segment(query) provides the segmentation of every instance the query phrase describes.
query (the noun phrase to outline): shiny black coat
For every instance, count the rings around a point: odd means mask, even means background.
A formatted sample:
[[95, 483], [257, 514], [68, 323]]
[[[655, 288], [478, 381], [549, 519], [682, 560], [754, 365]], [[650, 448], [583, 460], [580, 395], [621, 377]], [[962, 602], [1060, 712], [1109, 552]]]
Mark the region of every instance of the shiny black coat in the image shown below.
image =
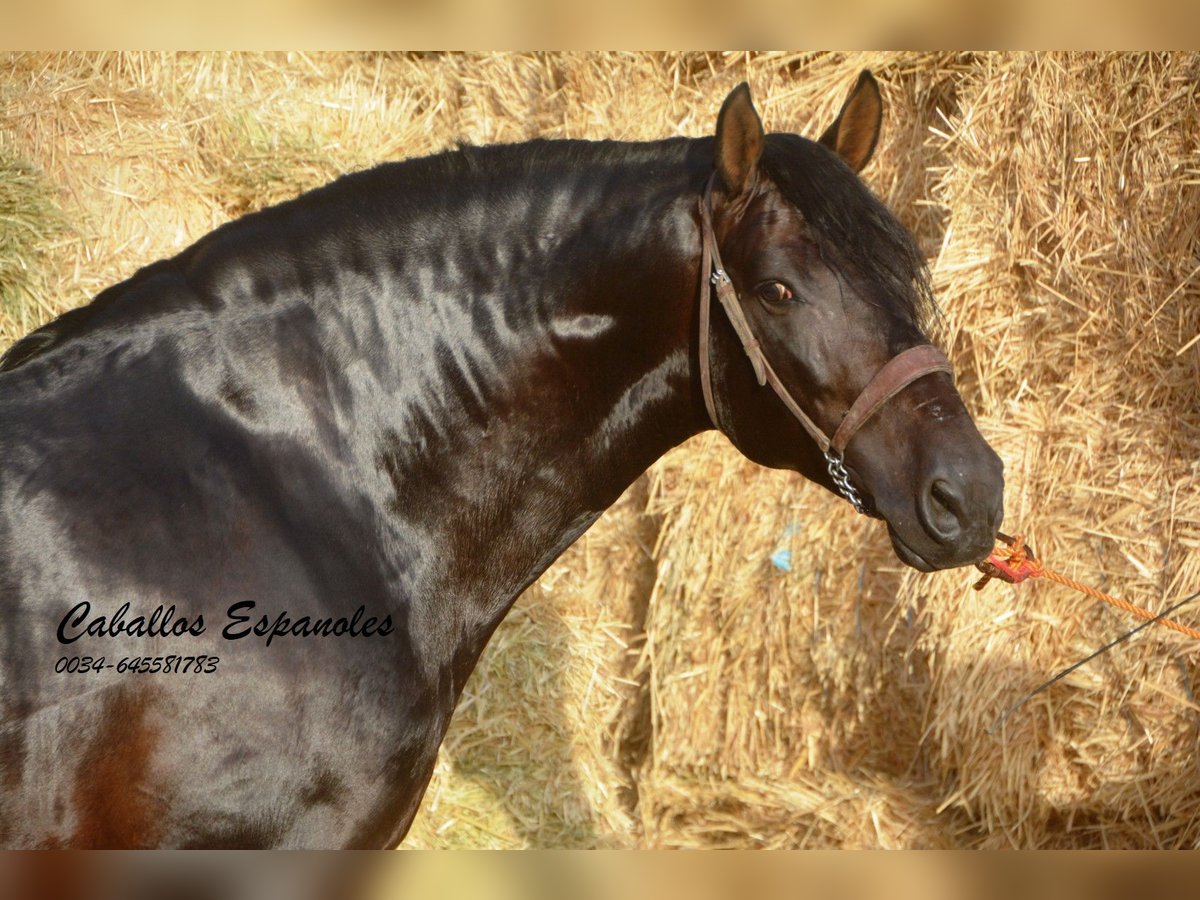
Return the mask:
[[[404, 836], [418, 805], [456, 701], [484, 646], [516, 597], [664, 451], [709, 426], [698, 375], [699, 194], [716, 167], [715, 232], [746, 315], [774, 366], [828, 434], [889, 357], [926, 340], [919, 325], [924, 266], [910, 237], [856, 177], [877, 141], [879, 89], [865, 74], [820, 144], [790, 135], [764, 136], [744, 85], [726, 99], [714, 137], [643, 144], [543, 142], [459, 151], [377, 168], [227, 225], [18, 342], [0, 363], [0, 844], [7, 846], [389, 846]], [[1000, 462], [976, 431], [947, 375], [939, 373], [909, 387], [857, 433], [845, 462], [861, 493], [886, 522], [900, 558], [925, 570], [972, 562], [990, 549], [1001, 506]], [[760, 389], [726, 318], [716, 317], [711, 338], [714, 399], [725, 433], [748, 457], [831, 485], [821, 453], [772, 392]], [[324, 636], [271, 631], [285, 618], [299, 630], [343, 629]], [[247, 633], [261, 615], [270, 634]]]
[[[694, 289], [696, 245], [691, 210], [710, 156], [694, 143], [678, 141], [640, 147], [561, 143], [460, 151], [434, 158], [383, 166], [224, 226], [174, 258], [150, 266], [11, 348], [0, 376], [0, 845], [379, 846], [397, 842], [413, 816], [457, 697], [491, 633], [518, 594], [661, 453], [699, 429], [689, 379], [689, 305], [662, 301]], [[229, 607], [249, 601], [256, 613], [391, 617], [390, 635], [225, 639]], [[202, 635], [57, 639], [60, 622], [81, 600], [108, 617], [129, 602], [126, 618], [173, 606], [176, 620], [204, 618]], [[218, 655], [215, 673], [53, 673], [57, 659], [84, 654], [107, 658]]]

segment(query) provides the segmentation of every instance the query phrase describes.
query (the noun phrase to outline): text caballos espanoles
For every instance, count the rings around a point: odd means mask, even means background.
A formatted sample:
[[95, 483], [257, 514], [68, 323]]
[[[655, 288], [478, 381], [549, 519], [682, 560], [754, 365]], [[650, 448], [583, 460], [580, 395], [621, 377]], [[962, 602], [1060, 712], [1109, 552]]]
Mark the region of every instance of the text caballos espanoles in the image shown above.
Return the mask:
[[[220, 634], [223, 638], [231, 641], [251, 637], [261, 638], [268, 647], [276, 637], [383, 637], [393, 632], [391, 616], [368, 616], [361, 605], [349, 616], [294, 616], [286, 610], [272, 614], [256, 614], [254, 601], [241, 601], [230, 606], [226, 613], [227, 621]], [[148, 615], [130, 615], [130, 603], [123, 603], [111, 616], [93, 615], [90, 602], [82, 601], [74, 606], [62, 619], [57, 630], [58, 642], [68, 645], [84, 637], [151, 637], [164, 638], [203, 635], [206, 629], [203, 614], [191, 617], [177, 613], [175, 606], [158, 606]]]

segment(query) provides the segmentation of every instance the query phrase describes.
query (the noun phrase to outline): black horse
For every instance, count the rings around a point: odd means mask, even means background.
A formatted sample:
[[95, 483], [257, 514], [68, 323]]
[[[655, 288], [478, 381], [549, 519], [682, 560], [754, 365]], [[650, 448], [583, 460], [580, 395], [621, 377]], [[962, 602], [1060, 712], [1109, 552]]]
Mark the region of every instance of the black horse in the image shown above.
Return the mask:
[[745, 84], [728, 95], [713, 137], [640, 143], [560, 141], [473, 148], [377, 167], [219, 228], [174, 258], [153, 264], [15, 344], [0, 363], [0, 844], [11, 846], [394, 846], [411, 824], [456, 701], [484, 646], [516, 597], [663, 452], [715, 424], [751, 460], [800, 472], [885, 520], [899, 558], [922, 571], [973, 563], [987, 554], [1002, 513], [1002, 465], [978, 433], [921, 325], [930, 300], [923, 260], [911, 237], [856, 176], [876, 145], [882, 104], [876, 83], [866, 72], [819, 143], [786, 133], [765, 135]]

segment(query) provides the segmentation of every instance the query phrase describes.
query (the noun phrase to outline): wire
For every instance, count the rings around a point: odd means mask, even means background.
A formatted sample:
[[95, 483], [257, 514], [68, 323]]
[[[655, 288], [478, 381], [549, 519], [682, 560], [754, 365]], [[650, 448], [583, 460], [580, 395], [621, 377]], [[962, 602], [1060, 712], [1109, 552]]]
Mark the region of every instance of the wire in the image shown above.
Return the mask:
[[988, 731], [989, 736], [993, 734], [1003, 726], [1012, 714], [1021, 708], [1031, 699], [1082, 666], [1148, 627], [1162, 621], [1169, 615], [1188, 603], [1200, 598], [1199, 590], [1168, 608], [1107, 644], [1085, 658], [1068, 667], [1026, 695], [1017, 703], [1009, 708]]

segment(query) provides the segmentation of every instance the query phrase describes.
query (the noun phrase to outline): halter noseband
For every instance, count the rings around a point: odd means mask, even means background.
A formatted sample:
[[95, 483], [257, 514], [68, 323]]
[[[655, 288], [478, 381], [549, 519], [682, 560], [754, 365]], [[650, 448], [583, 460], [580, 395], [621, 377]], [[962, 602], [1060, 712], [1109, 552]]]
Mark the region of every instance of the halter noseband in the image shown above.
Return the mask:
[[702, 390], [707, 410], [714, 426], [723, 432], [717, 413], [711, 384], [710, 329], [711, 283], [752, 365], [759, 386], [768, 384], [816, 443], [824, 455], [830, 475], [841, 494], [861, 513], [870, 515], [870, 511], [850, 481], [844, 462], [845, 449], [855, 434], [879, 409], [913, 382], [926, 375], [938, 372], [952, 373], [952, 368], [942, 352], [931, 344], [917, 345], [899, 353], [878, 370], [852, 404], [831, 438], [805, 413], [784, 385], [765, 356], [742, 310], [736, 290], [723, 266], [712, 226], [711, 197], [715, 173], [707, 183], [699, 204], [702, 229], [701, 281], [699, 295], [699, 356]]

